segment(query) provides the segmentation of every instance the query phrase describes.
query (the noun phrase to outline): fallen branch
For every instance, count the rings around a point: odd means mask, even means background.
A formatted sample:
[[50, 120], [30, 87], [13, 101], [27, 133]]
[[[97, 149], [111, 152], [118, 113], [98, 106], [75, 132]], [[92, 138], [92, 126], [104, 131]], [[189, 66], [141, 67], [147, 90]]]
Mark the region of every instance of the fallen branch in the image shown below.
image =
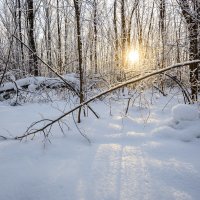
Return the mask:
[[[46, 65], [49, 70], [50, 70], [65, 83], [70, 90], [73, 91], [80, 99], [80, 92], [78, 91], [70, 84], [58, 73], [47, 63], [36, 54], [35, 53], [33, 50], [22, 41], [17, 37], [14, 35], [12, 35], [12, 36], [27, 48], [31, 53], [35, 54], [36, 57], [45, 65]], [[94, 115], [98, 118], [99, 118], [98, 114], [88, 105], [87, 105], [88, 107]]]
[[[52, 88], [61, 87], [66, 87], [66, 86], [60, 79], [56, 78], [37, 77], [36, 77], [26, 77], [28, 78], [19, 79], [15, 81], [17, 85], [21, 88], [28, 88], [29, 85], [33, 84], [37, 86], [37, 88], [42, 87]], [[0, 88], [0, 94], [6, 92], [11, 92], [15, 91], [15, 84], [13, 84], [13, 81], [11, 81], [3, 84]], [[71, 84], [69, 85], [74, 85], [74, 89], [76, 85], [76, 82], [68, 81], [66, 77], [65, 79]]]
[[[190, 61], [173, 65], [164, 69], [161, 69], [154, 72], [152, 72], [141, 77], [135, 78], [127, 81], [111, 88], [110, 89], [103, 92], [82, 103], [70, 110], [54, 120], [48, 120], [51, 121], [44, 126], [40, 128], [36, 129], [28, 130], [24, 135], [13, 137], [15, 138], [9, 138], [11, 139], [20, 140], [31, 135], [35, 135], [36, 133], [43, 132], [49, 127], [50, 127], [57, 122], [58, 122], [63, 118], [73, 112], [80, 108], [97, 99], [104, 95], [105, 95], [113, 91], [123, 87], [127, 85], [135, 83], [153, 76], [156, 75], [163, 73], [172, 69], [173, 69], [185, 66], [196, 63], [200, 63], [200, 60], [193, 60], [195, 61]], [[1, 137], [3, 138], [10, 139], [3, 136], [0, 136]], [[35, 125], [38, 124], [36, 121]]]
[[160, 92], [163, 96], [167, 96], [168, 95], [163, 92], [165, 91], [163, 91], [158, 87], [155, 85], [153, 87]]
[[172, 76], [168, 74], [166, 74], [164, 75], [172, 79], [181, 89], [183, 93], [183, 95], [187, 100], [190, 105], [192, 102], [192, 100], [189, 93], [185, 87], [184, 88], [184, 84], [183, 86], [180, 81], [176, 78], [175, 78]]
[[[70, 85], [72, 84], [70, 84], [59, 74], [47, 63], [36, 54], [36, 56], [43, 64], [47, 66], [48, 70], [49, 69], [58, 77], [68, 86], [68, 88], [76, 94], [79, 95], [79, 93], [75, 88]], [[35, 52], [27, 45], [17, 37], [15, 35], [11, 35], [16, 39], [28, 49], [31, 53], [35, 54]]]

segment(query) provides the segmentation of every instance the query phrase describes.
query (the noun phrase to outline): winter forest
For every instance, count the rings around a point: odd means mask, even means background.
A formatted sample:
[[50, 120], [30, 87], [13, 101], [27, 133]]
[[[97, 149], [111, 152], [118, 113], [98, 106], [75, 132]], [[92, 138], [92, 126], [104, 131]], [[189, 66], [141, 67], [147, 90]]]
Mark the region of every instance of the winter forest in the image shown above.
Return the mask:
[[198, 154], [200, 150], [200, 13], [200, 0], [0, 0], [0, 200], [148, 200], [200, 200], [200, 160]]

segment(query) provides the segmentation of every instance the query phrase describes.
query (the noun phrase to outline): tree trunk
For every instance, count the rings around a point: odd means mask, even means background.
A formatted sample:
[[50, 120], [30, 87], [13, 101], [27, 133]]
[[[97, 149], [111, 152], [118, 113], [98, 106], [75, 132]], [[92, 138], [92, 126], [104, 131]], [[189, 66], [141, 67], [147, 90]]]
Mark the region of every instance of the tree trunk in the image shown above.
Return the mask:
[[131, 36], [132, 22], [133, 15], [139, 3], [139, 0], [135, 0], [134, 4], [132, 8], [130, 17], [128, 22], [128, 26], [127, 30], [128, 28], [127, 35], [127, 44], [129, 50], [131, 47]]
[[95, 73], [96, 75], [98, 71], [97, 60], [97, 4], [96, 0], [94, 0], [94, 22], [93, 20], [94, 26], [94, 61]]
[[[83, 61], [82, 54], [82, 45], [81, 34], [80, 17], [80, 7], [79, 2], [78, 0], [74, 0], [75, 14], [76, 20], [76, 24], [77, 40], [77, 45], [78, 55], [79, 67], [80, 83], [79, 81], [80, 89], [80, 104], [84, 101], [83, 84], [83, 69], [82, 65]], [[81, 109], [80, 107], [78, 114], [78, 123], [82, 122], [81, 121]]]
[[70, 71], [67, 69], [68, 59], [68, 51], [67, 47], [68, 33], [68, 23], [67, 14], [65, 10], [64, 17], [64, 51], [65, 49], [64, 56], [65, 58], [64, 63], [65, 61], [64, 68], [64, 72], [66, 73]]
[[114, 3], [114, 15], [113, 22], [114, 26], [115, 42], [115, 63], [118, 70], [119, 62], [119, 45], [118, 36], [117, 21], [117, 0], [115, 0]]
[[47, 58], [47, 62], [51, 67], [52, 63], [52, 56], [51, 41], [51, 27], [50, 23], [51, 25], [50, 10], [50, 6], [48, 2], [46, 1], [45, 7], [46, 23], [46, 42]]
[[64, 73], [63, 72], [62, 65], [61, 50], [61, 30], [60, 21], [60, 17], [59, 8], [60, 10], [59, 5], [59, 0], [57, 0], [57, 27], [58, 41], [58, 45], [57, 43], [58, 47], [58, 66], [60, 74]]
[[121, 0], [121, 38], [122, 54], [122, 67], [124, 70], [126, 63], [126, 39], [127, 41], [126, 34], [126, 27], [125, 12], [125, 0]]
[[[17, 0], [18, 15], [18, 22], [19, 28], [18, 26], [19, 30], [19, 37], [21, 41], [23, 41], [22, 36], [22, 22], [21, 15], [22, 17], [21, 6], [21, 0]], [[22, 64], [24, 63], [24, 55], [23, 44], [20, 43], [21, 54]]]
[[[187, 28], [189, 33], [189, 56], [190, 60], [195, 60], [199, 58], [198, 43], [198, 26], [199, 24], [198, 19], [198, 15], [197, 15], [200, 8], [199, 5], [198, 0], [194, 0], [192, 4], [192, 8], [191, 8], [188, 0], [179, 0], [180, 5], [182, 10], [182, 13], [185, 19], [187, 24]], [[197, 101], [198, 97], [198, 68], [199, 64], [198, 63], [194, 63], [190, 65], [190, 78], [192, 101]], [[196, 11], [196, 15], [191, 13], [195, 13]], [[192, 9], [193, 7], [194, 11]]]
[[165, 1], [166, 0], [160, 0], [160, 5], [159, 9], [160, 11], [159, 26], [160, 31], [161, 45], [162, 46], [161, 49], [161, 56], [160, 67], [163, 68], [165, 67], [165, 29], [166, 31], [165, 23], [165, 19], [166, 11], [165, 6], [166, 8]]
[[39, 75], [38, 64], [38, 62], [36, 54], [36, 48], [34, 36], [34, 15], [33, 0], [27, 0], [27, 17], [28, 33], [28, 40], [29, 46], [33, 51], [35, 53], [33, 53], [29, 51], [29, 58], [30, 72], [32, 75], [37, 76]]

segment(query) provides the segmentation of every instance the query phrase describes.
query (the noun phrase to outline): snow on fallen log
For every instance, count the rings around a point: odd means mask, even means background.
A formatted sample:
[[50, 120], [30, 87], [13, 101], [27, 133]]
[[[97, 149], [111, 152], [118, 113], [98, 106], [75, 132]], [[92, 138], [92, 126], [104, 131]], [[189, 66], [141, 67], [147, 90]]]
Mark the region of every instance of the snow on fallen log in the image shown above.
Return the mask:
[[[1, 85], [0, 89], [0, 93], [2, 93], [8, 91], [13, 91], [17, 89], [23, 88], [28, 88], [28, 90], [32, 92], [36, 89], [42, 86], [45, 86], [51, 88], [60, 87], [64, 87], [65, 83], [59, 78], [40, 77], [28, 77], [21, 79], [11, 82], [6, 82]], [[72, 73], [71, 74], [67, 74], [62, 77], [74, 88], [78, 89], [79, 85], [79, 80], [76, 74]], [[17, 84], [17, 88], [16, 87]]]

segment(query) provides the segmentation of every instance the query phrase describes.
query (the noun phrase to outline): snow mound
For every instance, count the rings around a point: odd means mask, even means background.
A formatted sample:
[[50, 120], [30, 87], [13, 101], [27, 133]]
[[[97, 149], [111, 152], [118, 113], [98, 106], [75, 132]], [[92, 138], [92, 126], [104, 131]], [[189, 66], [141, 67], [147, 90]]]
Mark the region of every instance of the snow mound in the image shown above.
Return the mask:
[[179, 136], [179, 132], [175, 129], [171, 128], [173, 127], [165, 126], [160, 126], [162, 127], [155, 128], [152, 132], [152, 134], [159, 137], [160, 138], [164, 138], [168, 139], [166, 138], [171, 138], [178, 139], [180, 135]]
[[29, 91], [31, 92], [35, 92], [35, 90], [36, 90], [38, 86], [34, 84], [30, 84], [28, 87]]
[[200, 137], [200, 133], [198, 129], [197, 129], [198, 127], [196, 123], [196, 126], [193, 127], [189, 126], [189, 127], [182, 130], [173, 128], [168, 126], [164, 126], [156, 128], [152, 131], [152, 134], [157, 137], [160, 138], [169, 139], [178, 140], [182, 141], [187, 142], [193, 141], [195, 138], [199, 138]]
[[199, 118], [199, 114], [197, 109], [194, 107], [190, 105], [180, 104], [177, 105], [172, 108], [172, 115], [174, 120], [177, 121], [185, 120], [186, 121], [193, 121], [198, 119]]
[[160, 122], [157, 127], [151, 132], [153, 136], [155, 136], [159, 138], [172, 139], [184, 141], [191, 141], [195, 139], [200, 137], [200, 122], [198, 109], [194, 107], [191, 105], [178, 104], [172, 108], [171, 117], [170, 117], [161, 124]]

